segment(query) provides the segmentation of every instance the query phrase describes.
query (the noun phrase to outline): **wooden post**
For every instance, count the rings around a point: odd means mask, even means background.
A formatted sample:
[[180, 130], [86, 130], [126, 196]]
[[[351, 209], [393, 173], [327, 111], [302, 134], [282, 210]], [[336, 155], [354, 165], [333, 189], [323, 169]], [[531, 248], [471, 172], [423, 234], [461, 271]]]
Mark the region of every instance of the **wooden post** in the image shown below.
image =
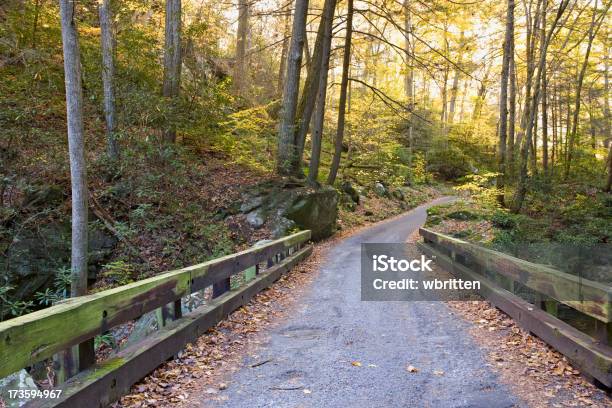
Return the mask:
[[596, 324], [595, 337], [601, 344], [605, 345], [612, 346], [612, 323], [606, 323], [596, 319]]
[[230, 290], [230, 278], [226, 278], [214, 284], [213, 285], [213, 292], [212, 297], [214, 298], [218, 297], [227, 292]]
[[77, 353], [79, 353], [75, 350], [76, 346], [71, 348], [63, 351], [54, 355], [53, 358], [54, 364], [54, 368], [56, 375], [54, 387], [66, 382], [69, 378], [73, 376], [78, 372], [77, 367], [75, 363], [76, 359], [75, 358]]
[[173, 316], [174, 320], [180, 319], [182, 316], [182, 299], [180, 298], [173, 303]]
[[94, 365], [96, 360], [95, 356], [94, 339], [92, 338], [78, 345], [78, 370], [82, 371]]

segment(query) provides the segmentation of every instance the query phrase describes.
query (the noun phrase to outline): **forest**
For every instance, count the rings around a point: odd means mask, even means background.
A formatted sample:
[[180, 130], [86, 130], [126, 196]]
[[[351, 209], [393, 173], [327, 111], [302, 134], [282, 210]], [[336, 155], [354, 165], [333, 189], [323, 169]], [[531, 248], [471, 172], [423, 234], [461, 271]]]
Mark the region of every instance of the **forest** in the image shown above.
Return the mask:
[[[608, 0], [236, 0], [3, 0], [0, 9], [0, 323], [59, 304], [65, 300], [131, 284], [163, 272], [209, 261], [308, 229], [316, 242], [398, 215], [441, 196], [460, 197], [456, 201], [427, 209], [427, 227], [516, 256], [525, 245], [607, 245], [612, 235], [612, 132], [610, 114], [610, 71], [612, 44]], [[612, 277], [608, 264], [584, 274], [589, 279], [610, 286]], [[95, 341], [96, 354], [115, 347], [123, 338], [101, 335]]]

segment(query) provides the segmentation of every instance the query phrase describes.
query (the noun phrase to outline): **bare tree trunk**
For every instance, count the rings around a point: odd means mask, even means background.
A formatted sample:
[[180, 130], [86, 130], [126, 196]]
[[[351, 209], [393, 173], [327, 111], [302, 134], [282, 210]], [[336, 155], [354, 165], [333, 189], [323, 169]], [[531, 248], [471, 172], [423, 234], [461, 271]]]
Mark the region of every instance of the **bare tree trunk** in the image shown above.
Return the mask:
[[317, 184], [320, 162], [320, 158], [325, 115], [327, 84], [331, 47], [333, 23], [333, 15], [334, 9], [332, 6], [331, 16], [325, 19], [324, 35], [321, 53], [321, 70], [316, 99], [316, 107], [313, 118], [313, 122], [311, 136], [312, 140], [311, 159], [309, 165], [309, 170], [308, 179], [311, 184]]
[[287, 63], [287, 70], [284, 88], [278, 138], [277, 171], [278, 175], [287, 176], [292, 175], [297, 152], [297, 147], [294, 140], [295, 120], [297, 107], [302, 56], [304, 44], [306, 18], [308, 9], [308, 0], [296, 0], [292, 29], [292, 34], [289, 53]]
[[234, 76], [234, 88], [237, 94], [244, 97], [245, 92], [245, 88], [248, 83], [248, 73], [246, 57], [246, 51], [248, 42], [249, 22], [249, 17], [250, 11], [249, 0], [239, 0], [238, 11], [239, 15], [238, 20], [238, 25], [236, 41], [236, 50]]
[[345, 38], [343, 62], [343, 70], [341, 82], [337, 130], [335, 140], [335, 148], [327, 183], [333, 185], [335, 181], [341, 158], [345, 121], [345, 114], [347, 95], [347, 87], [349, 80], [348, 76], [349, 72], [351, 56], [351, 49], [353, 13], [353, 0], [348, 0], [347, 9], [346, 37]]
[[588, 62], [592, 46], [593, 41], [605, 18], [604, 18], [610, 6], [610, 2], [606, 7], [605, 11], [599, 21], [597, 19], [597, 11], [598, 1], [596, 0], [593, 9], [593, 13], [589, 30], [587, 46], [583, 62], [577, 81], [577, 85], [571, 132], [569, 136], [568, 156], [565, 168], [564, 180], [569, 177], [574, 147], [576, 143], [576, 136], [580, 110], [581, 106], [581, 93], [585, 75], [588, 66]]
[[465, 79], [463, 82], [463, 87], [461, 97], [459, 112], [459, 121], [463, 123], [465, 108], [465, 104], [468, 92], [470, 81], [469, 79]]
[[493, 64], [491, 64], [487, 67], [486, 67], [484, 75], [477, 93], [477, 97], [475, 101], [472, 116], [472, 120], [475, 121], [479, 118], [481, 113], [483, 104], [486, 97], [489, 78], [490, 74]]
[[294, 133], [294, 138], [297, 149], [297, 154], [295, 159], [293, 172], [296, 177], [303, 177], [302, 170], [302, 159], [306, 136], [309, 128], [317, 97], [322, 68], [324, 43], [326, 40], [326, 31], [328, 27], [328, 21], [333, 20], [333, 16], [335, 9], [336, 0], [325, 0], [315, 43], [312, 60], [298, 106], [296, 114], [296, 125]]
[[37, 45], [37, 38], [38, 26], [40, 10], [41, 5], [40, 2], [42, 0], [36, 0], [35, 3], [35, 8], [33, 25], [32, 34], [31, 47], [32, 49], [36, 49]]
[[512, 48], [511, 42], [514, 31], [514, 0], [507, 0], [506, 29], [503, 50], [503, 56], [500, 91], [500, 109], [499, 130], [498, 153], [498, 169], [499, 175], [497, 179], [497, 185], [499, 189], [497, 200], [500, 205], [504, 206], [504, 194], [506, 170], [507, 165], [506, 160], [507, 131], [508, 123], [508, 88], [510, 68], [510, 63]]
[[309, 70], [310, 70], [312, 59], [310, 51], [310, 48], [308, 40], [308, 28], [306, 24], [305, 24], [303, 29], [304, 33], [304, 43], [303, 47], [305, 62], [307, 72]]
[[[412, 17], [410, 7], [409, 0], [405, 0], [403, 5], [404, 17], [405, 43], [404, 52], [406, 60], [407, 68], [404, 84], [408, 107], [408, 111], [412, 111], [415, 105], [414, 96], [414, 69], [413, 64], [414, 52], [412, 34]], [[407, 137], [409, 152], [409, 166], [412, 166], [413, 146], [413, 130], [412, 117], [410, 117], [407, 129]]]
[[110, 159], [115, 160], [118, 158], [119, 154], [118, 144], [116, 138], [116, 112], [115, 99], [114, 74], [115, 70], [114, 51], [114, 37], [112, 23], [112, 9], [111, 0], [104, 0], [99, 5], [99, 14], [101, 33], [102, 73], [102, 77], [104, 97], [104, 109], [106, 125], [107, 143], [107, 153]]
[[[610, 106], [609, 99], [608, 95], [610, 95], [609, 90], [610, 90], [609, 83], [609, 69], [610, 47], [608, 46], [605, 50], [605, 54], [604, 61], [605, 59], [604, 76], [604, 95], [607, 95], [604, 99], [604, 129], [605, 133], [604, 146], [609, 147], [612, 143], [612, 130], [610, 114]], [[604, 38], [608, 38], [607, 36]]]
[[[547, 89], [548, 85], [547, 74], [547, 64], [545, 56], [544, 68], [542, 75], [542, 98], [541, 102], [542, 108], [542, 141], [543, 171], [545, 176], [548, 176], [548, 111], [547, 107], [548, 97]], [[546, 3], [542, 9], [541, 36], [541, 43], [545, 43], [546, 33]], [[536, 150], [534, 145], [534, 156], [536, 156]], [[537, 164], [534, 168], [537, 168]]]
[[506, 160], [508, 165], [507, 174], [514, 174], [515, 149], [515, 141], [516, 111], [517, 97], [516, 93], [517, 85], [517, 79], [514, 55], [514, 39], [512, 35], [511, 42], [510, 64], [509, 71], [510, 76], [509, 81], [508, 120], [507, 152], [507, 156]]
[[607, 158], [608, 176], [605, 188], [604, 189], [605, 192], [611, 192], [612, 184], [612, 143], [610, 143], [608, 156]]
[[[181, 61], [181, 0], [166, 0], [165, 33], [164, 70], [163, 87], [162, 92], [164, 96], [172, 99], [172, 103], [175, 103], [180, 91]], [[173, 144], [176, 140], [176, 132], [174, 125], [170, 125], [164, 132], [164, 142]]]
[[285, 75], [287, 59], [287, 54], [289, 46], [290, 35], [290, 31], [291, 14], [288, 9], [285, 17], [284, 28], [283, 35], [284, 35], [282, 48], [278, 79], [277, 90], [278, 97], [282, 97], [282, 95], [285, 79]]
[[454, 72], [453, 82], [451, 87], [450, 102], [448, 112], [448, 121], [451, 125], [454, 121], [454, 117], [455, 113], [456, 103], [458, 92], [459, 82], [461, 71], [460, 69], [462, 64], [464, 43], [465, 41], [464, 33], [462, 30], [459, 45], [459, 54], [458, 58]]
[[557, 117], [557, 106], [556, 87], [556, 83], [553, 75], [553, 80], [554, 86], [552, 91], [551, 110], [552, 134], [552, 145], [551, 152], [550, 171], [549, 171], [551, 178], [554, 174], [554, 170], [556, 157], [556, 153], [558, 140]]
[[83, 102], [82, 96], [80, 52], [75, 17], [75, 4], [73, 0], [60, 0], [60, 8], [64, 62], [67, 115], [67, 122], [72, 194], [72, 237], [71, 266], [72, 274], [71, 293], [72, 297], [86, 294], [87, 290], [88, 210], [87, 177], [86, 170], [82, 108]]
[[542, 74], [546, 64], [546, 55], [549, 44], [558, 24], [560, 19], [568, 5], [570, 0], [561, 0], [557, 12], [556, 16], [546, 36], [544, 43], [540, 45], [540, 54], [537, 69], [537, 74], [535, 78], [535, 83], [533, 87], [534, 93], [532, 100], [525, 105], [526, 109], [526, 113], [529, 117], [526, 121], [526, 129], [525, 140], [521, 148], [521, 162], [518, 183], [514, 201], [513, 212], [519, 212], [522, 207], [527, 191], [528, 163], [530, 146], [532, 142], [532, 135], [537, 115], [540, 95]]
[[412, 61], [413, 57], [412, 34], [412, 17], [410, 7], [410, 0], [404, 0], [403, 6], [404, 16], [405, 44], [404, 50], [407, 66], [404, 87], [406, 96], [410, 105], [414, 104], [414, 69]]

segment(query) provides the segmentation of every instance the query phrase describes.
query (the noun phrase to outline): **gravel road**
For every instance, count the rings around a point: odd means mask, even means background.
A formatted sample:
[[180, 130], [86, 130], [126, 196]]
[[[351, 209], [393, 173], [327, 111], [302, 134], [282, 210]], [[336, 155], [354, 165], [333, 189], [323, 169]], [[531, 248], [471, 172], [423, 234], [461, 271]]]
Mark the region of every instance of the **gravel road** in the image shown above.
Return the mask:
[[[461, 407], [503, 408], [523, 405], [499, 380], [496, 374], [486, 366], [483, 353], [468, 334], [469, 324], [460, 319], [442, 302], [361, 302], [360, 297], [360, 246], [361, 242], [382, 243], [402, 242], [425, 222], [427, 206], [446, 202], [449, 198], [441, 198], [413, 210], [398, 218], [375, 225], [339, 242], [329, 252], [314, 283], [294, 315], [269, 334], [269, 341], [258, 350], [257, 358], [247, 357], [244, 366], [231, 377], [226, 390], [221, 393], [225, 401], [204, 401], [203, 406], [248, 407]], [[408, 366], [416, 368], [417, 372], [409, 372]]]

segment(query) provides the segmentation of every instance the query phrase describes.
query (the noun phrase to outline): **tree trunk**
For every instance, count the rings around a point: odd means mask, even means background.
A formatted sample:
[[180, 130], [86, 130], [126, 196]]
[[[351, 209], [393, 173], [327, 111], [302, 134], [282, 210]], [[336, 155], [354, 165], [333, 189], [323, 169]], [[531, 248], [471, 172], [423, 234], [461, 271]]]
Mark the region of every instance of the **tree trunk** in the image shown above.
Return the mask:
[[475, 121], [479, 119], [487, 92], [487, 89], [490, 72], [492, 68], [493, 64], [490, 64], [486, 69], [478, 91], [476, 101], [475, 99], [474, 107], [472, 115], [472, 120]]
[[454, 73], [450, 96], [450, 100], [448, 112], [448, 123], [452, 124], [454, 121], [455, 110], [459, 84], [460, 75], [461, 73], [460, 68], [462, 64], [463, 50], [465, 39], [463, 30], [461, 36], [459, 43], [459, 54]]
[[[166, 0], [165, 33], [164, 72], [162, 93], [164, 97], [170, 98], [169, 102], [174, 104], [179, 94], [180, 87], [181, 65], [181, 0]], [[164, 132], [164, 142], [173, 144], [176, 140], [176, 131], [174, 125], [169, 125]]]
[[612, 143], [610, 143], [608, 155], [607, 159], [608, 175], [607, 181], [604, 190], [606, 192], [611, 192], [612, 184]]
[[506, 165], [507, 167], [506, 158], [507, 132], [508, 122], [508, 89], [510, 66], [510, 58], [512, 50], [511, 41], [514, 31], [514, 0], [507, 0], [506, 29], [503, 50], [503, 56], [501, 76], [500, 95], [500, 109], [499, 130], [498, 153], [498, 169], [499, 175], [497, 179], [497, 186], [499, 189], [497, 200], [500, 205], [504, 206], [504, 196]]
[[343, 62], [343, 69], [341, 82], [337, 130], [335, 140], [335, 148], [327, 183], [333, 185], [335, 181], [340, 162], [341, 157], [345, 123], [345, 114], [347, 95], [347, 87], [349, 80], [348, 76], [350, 65], [351, 55], [351, 51], [353, 11], [353, 0], [348, 0], [347, 9], [346, 37], [345, 38]]
[[292, 175], [297, 152], [297, 147], [294, 142], [295, 119], [297, 107], [300, 78], [301, 65], [304, 42], [306, 18], [308, 9], [308, 0], [296, 0], [292, 30], [292, 34], [289, 53], [287, 63], [287, 70], [284, 88], [278, 138], [277, 167], [277, 173], [282, 176]]
[[336, 0], [325, 0], [317, 35], [311, 63], [296, 113], [296, 124], [294, 132], [294, 138], [297, 149], [297, 153], [293, 167], [293, 174], [297, 177], [303, 177], [302, 170], [302, 159], [306, 136], [308, 132], [317, 97], [322, 67], [324, 42], [326, 41], [327, 29], [331, 30], [331, 26], [328, 25], [328, 21], [332, 21], [335, 8]]
[[561, 17], [568, 5], [570, 0], [561, 0], [555, 19], [551, 25], [550, 29], [547, 33], [544, 43], [540, 45], [540, 54], [537, 69], [537, 74], [535, 77], [535, 83], [533, 87], [534, 93], [533, 97], [530, 101], [526, 103], [526, 112], [525, 116], [529, 116], [525, 123], [526, 127], [525, 140], [521, 148], [521, 161], [517, 188], [514, 200], [513, 211], [518, 213], [522, 207], [527, 190], [528, 165], [529, 153], [535, 121], [537, 116], [541, 87], [542, 74], [546, 64], [546, 55], [549, 44]]
[[556, 83], [553, 75], [553, 80], [554, 86], [552, 90], [551, 110], [552, 134], [552, 144], [551, 153], [550, 168], [549, 173], [551, 177], [554, 175], [554, 169], [556, 157], [557, 144], [558, 140], [557, 117], [557, 106], [556, 87]]
[[[411, 11], [409, 5], [409, 0], [405, 0], [403, 5], [404, 13], [405, 46], [404, 51], [407, 67], [404, 86], [408, 106], [407, 107], [408, 111], [412, 112], [415, 106], [414, 95], [414, 78], [413, 55], [414, 51], [412, 37], [412, 20]], [[407, 140], [409, 151], [409, 166], [412, 167], [413, 145], [413, 130], [412, 117], [410, 117], [407, 128]]]
[[114, 75], [115, 67], [114, 54], [114, 39], [112, 23], [112, 11], [111, 0], [104, 0], [99, 5], [99, 14], [101, 33], [102, 73], [102, 77], [104, 97], [104, 111], [106, 124], [107, 144], [107, 153], [110, 159], [116, 160], [119, 154], [118, 145], [116, 138], [116, 115], [115, 98]]
[[[542, 123], [541, 121], [542, 129], [542, 160], [544, 176], [548, 176], [548, 111], [547, 107], [548, 97], [547, 89], [548, 85], [547, 74], [547, 67], [546, 58], [545, 56], [544, 68], [542, 75], [542, 98], [541, 102], [542, 112]], [[541, 43], [544, 43], [546, 36], [546, 4], [542, 9], [541, 36]], [[534, 145], [534, 156], [536, 156], [536, 150]]]
[[236, 93], [241, 96], [245, 96], [245, 89], [248, 83], [248, 73], [246, 55], [246, 51], [248, 42], [249, 22], [250, 7], [249, 6], [249, 0], [239, 0], [238, 11], [239, 15], [238, 20], [238, 25], [236, 41], [236, 50], [234, 76], [234, 88]]
[[285, 17], [284, 28], [283, 35], [284, 35], [282, 47], [278, 79], [277, 88], [277, 93], [280, 98], [282, 95], [285, 79], [285, 75], [287, 59], [287, 54], [289, 46], [290, 34], [290, 26], [291, 18], [290, 20], [291, 13], [288, 9]]
[[[577, 85], [571, 132], [569, 137], [568, 156], [565, 168], [564, 180], [567, 180], [569, 176], [574, 147], [576, 143], [576, 136], [580, 110], [581, 106], [581, 93], [585, 75], [588, 66], [588, 62], [593, 42], [594, 39], [605, 18], [602, 17], [598, 22], [596, 18], [597, 12], [598, 1], [596, 0], [593, 9], [593, 13], [589, 30], [587, 46], [584, 58], [577, 81]], [[608, 4], [603, 15], [605, 15], [611, 4]]]
[[[605, 133], [604, 146], [609, 147], [612, 143], [612, 130], [610, 114], [610, 108], [609, 97], [605, 97], [603, 111], [604, 109], [604, 129]], [[610, 47], [606, 47], [604, 61], [605, 59], [604, 76], [604, 95], [610, 95], [609, 90], [610, 90], [609, 83], [609, 69]]]
[[82, 108], [83, 102], [82, 96], [80, 52], [75, 17], [75, 3], [70, 0], [60, 0], [60, 6], [61, 24], [64, 61], [68, 138], [72, 193], [72, 235], [71, 268], [72, 272], [71, 297], [87, 294], [87, 256], [88, 232], [87, 228], [88, 216], [88, 204], [87, 185]]
[[316, 107], [313, 118], [313, 122], [311, 135], [312, 141], [311, 157], [309, 165], [309, 172], [308, 179], [311, 184], [317, 184], [318, 180], [318, 175], [320, 163], [320, 158], [325, 115], [326, 100], [329, 65], [331, 49], [333, 22], [333, 14], [334, 8], [332, 8], [332, 15], [325, 19], [324, 35], [321, 53], [321, 62], [320, 75], [316, 99]]
[[516, 93], [517, 87], [517, 83], [516, 70], [514, 56], [514, 39], [512, 35], [511, 42], [511, 46], [509, 74], [510, 74], [509, 83], [508, 117], [507, 155], [506, 160], [508, 165], [507, 168], [507, 174], [513, 175], [514, 171], [515, 151], [515, 141], [516, 111], [517, 97]]

